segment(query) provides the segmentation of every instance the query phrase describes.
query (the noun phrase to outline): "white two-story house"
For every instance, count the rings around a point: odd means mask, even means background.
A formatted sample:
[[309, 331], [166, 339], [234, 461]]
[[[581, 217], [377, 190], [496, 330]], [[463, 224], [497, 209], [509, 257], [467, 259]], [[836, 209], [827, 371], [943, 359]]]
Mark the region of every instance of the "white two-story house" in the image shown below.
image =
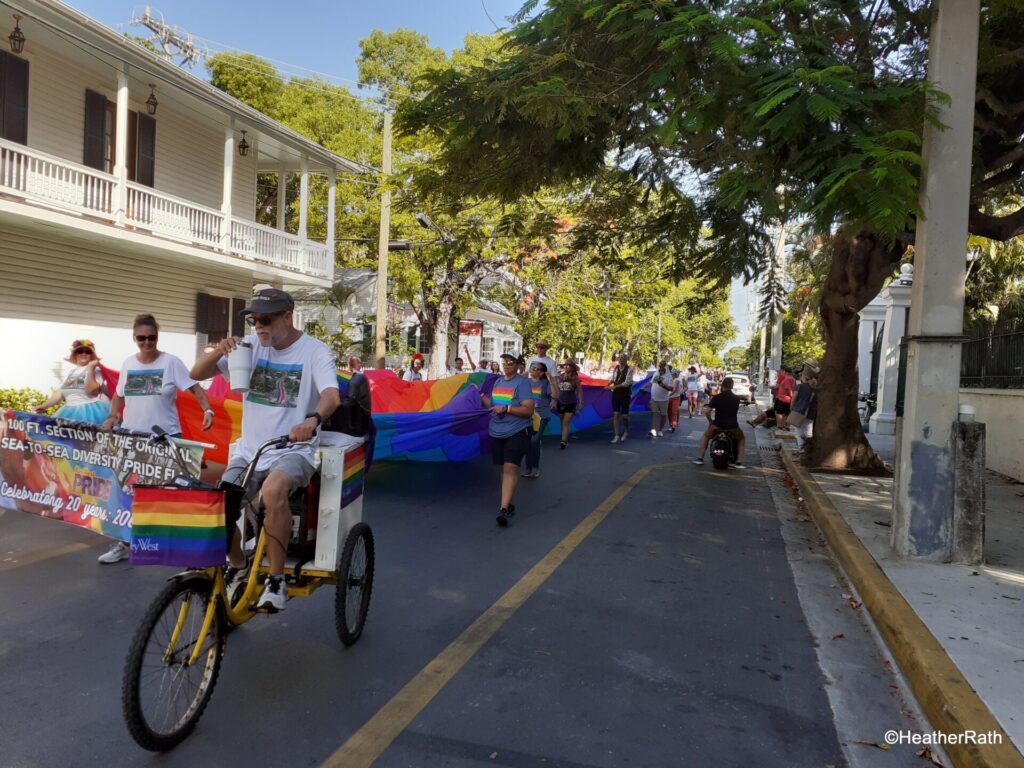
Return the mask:
[[[57, 373], [73, 339], [91, 338], [105, 364], [115, 368], [136, 349], [130, 331], [134, 316], [145, 311], [155, 315], [161, 326], [160, 347], [190, 363], [205, 343], [243, 330], [238, 312], [257, 283], [328, 287], [334, 275], [334, 193], [338, 174], [364, 174], [372, 169], [336, 155], [70, 7], [54, 0], [18, 0], [16, 10], [0, 2], [0, 388], [30, 386], [46, 391], [58, 384]], [[256, 223], [257, 173], [296, 174], [301, 178], [299, 201], [286, 199], [286, 184], [278, 184], [276, 228]], [[314, 241], [307, 234], [310, 176], [324, 175], [329, 186], [326, 236]], [[298, 231], [285, 231], [285, 209], [299, 205]]]

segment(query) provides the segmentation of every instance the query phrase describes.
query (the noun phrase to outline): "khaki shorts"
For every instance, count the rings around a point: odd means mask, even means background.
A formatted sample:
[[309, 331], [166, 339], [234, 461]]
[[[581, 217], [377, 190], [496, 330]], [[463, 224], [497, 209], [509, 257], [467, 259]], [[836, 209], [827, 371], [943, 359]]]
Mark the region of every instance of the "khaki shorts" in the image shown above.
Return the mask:
[[652, 413], [667, 416], [668, 412], [668, 401], [656, 401], [652, 399], [649, 403], [649, 408]]
[[[254, 498], [263, 482], [270, 473], [275, 471], [282, 472], [292, 479], [292, 490], [307, 487], [317, 469], [296, 452], [287, 452], [275, 458], [267, 469], [254, 471], [246, 491], [246, 500]], [[248, 463], [245, 459], [234, 458], [225, 469], [222, 477], [224, 481], [239, 485]]]

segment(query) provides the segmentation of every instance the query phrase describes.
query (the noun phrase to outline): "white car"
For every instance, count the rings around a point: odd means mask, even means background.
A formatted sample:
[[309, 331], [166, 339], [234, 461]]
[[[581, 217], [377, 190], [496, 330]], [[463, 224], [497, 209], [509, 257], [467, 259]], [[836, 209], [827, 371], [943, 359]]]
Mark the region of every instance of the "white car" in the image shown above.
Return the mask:
[[749, 377], [745, 374], [739, 373], [730, 373], [727, 375], [733, 379], [733, 393], [743, 402], [750, 402], [752, 401]]

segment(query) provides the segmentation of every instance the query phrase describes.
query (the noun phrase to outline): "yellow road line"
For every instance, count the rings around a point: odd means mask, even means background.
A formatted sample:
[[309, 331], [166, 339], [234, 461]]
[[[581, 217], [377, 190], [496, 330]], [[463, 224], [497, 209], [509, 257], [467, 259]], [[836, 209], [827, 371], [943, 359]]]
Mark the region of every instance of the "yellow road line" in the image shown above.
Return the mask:
[[640, 469], [614, 491], [542, 559], [443, 651], [431, 661], [343, 745], [323, 763], [323, 768], [369, 768], [442, 689], [503, 625], [536, 591], [643, 478], [654, 469], [672, 465], [655, 465]]
[[55, 549], [35, 550], [29, 550], [23, 555], [19, 555], [17, 560], [7, 561], [0, 561], [0, 572], [9, 571], [21, 567], [58, 557], [88, 548], [91, 546], [83, 543], [73, 543]]

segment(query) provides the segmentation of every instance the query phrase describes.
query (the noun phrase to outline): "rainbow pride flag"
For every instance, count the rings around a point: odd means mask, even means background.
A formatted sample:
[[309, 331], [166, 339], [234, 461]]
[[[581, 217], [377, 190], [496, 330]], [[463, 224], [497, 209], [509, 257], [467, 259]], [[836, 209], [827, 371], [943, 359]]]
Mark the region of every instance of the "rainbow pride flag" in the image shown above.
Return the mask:
[[366, 448], [365, 444], [346, 452], [343, 474], [341, 501], [341, 508], [343, 509], [348, 506], [362, 495], [364, 486], [366, 455]]
[[166, 565], [180, 567], [205, 567], [224, 564], [226, 552], [225, 509], [224, 493], [217, 490], [190, 489], [170, 487], [136, 486], [132, 511], [130, 562], [135, 565]]

